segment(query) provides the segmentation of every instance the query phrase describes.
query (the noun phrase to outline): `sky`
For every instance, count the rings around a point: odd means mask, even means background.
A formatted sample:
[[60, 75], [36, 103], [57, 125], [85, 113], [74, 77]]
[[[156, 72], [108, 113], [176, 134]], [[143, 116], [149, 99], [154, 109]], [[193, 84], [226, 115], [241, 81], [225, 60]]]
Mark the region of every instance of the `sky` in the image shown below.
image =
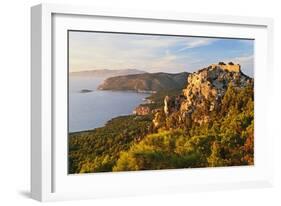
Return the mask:
[[253, 77], [254, 69], [254, 40], [217, 38], [182, 36], [145, 35], [137, 34], [104, 33], [100, 32], [91, 32], [69, 31], [69, 71], [72, 72], [101, 69], [136, 69], [148, 72], [159, 72], [176, 73], [185, 71], [189, 72], [193, 72], [208, 66], [213, 63], [217, 63], [221, 61], [227, 63], [231, 61], [236, 64], [240, 64], [243, 72], [249, 76]]

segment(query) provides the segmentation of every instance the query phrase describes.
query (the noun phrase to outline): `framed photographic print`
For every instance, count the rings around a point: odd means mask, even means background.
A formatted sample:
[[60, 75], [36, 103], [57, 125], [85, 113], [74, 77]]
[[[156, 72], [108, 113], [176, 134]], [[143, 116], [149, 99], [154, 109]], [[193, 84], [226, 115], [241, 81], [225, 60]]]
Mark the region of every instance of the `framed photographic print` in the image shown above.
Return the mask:
[[272, 186], [272, 138], [267, 117], [271, 99], [270, 92], [271, 84], [269, 76], [273, 75], [272, 64], [272, 20], [265, 18], [218, 16], [177, 13], [154, 13], [143, 11], [128, 11], [47, 4], [34, 6], [31, 11], [32, 65], [32, 171], [31, 192], [33, 198], [42, 201], [89, 198], [156, 193], [165, 193]]

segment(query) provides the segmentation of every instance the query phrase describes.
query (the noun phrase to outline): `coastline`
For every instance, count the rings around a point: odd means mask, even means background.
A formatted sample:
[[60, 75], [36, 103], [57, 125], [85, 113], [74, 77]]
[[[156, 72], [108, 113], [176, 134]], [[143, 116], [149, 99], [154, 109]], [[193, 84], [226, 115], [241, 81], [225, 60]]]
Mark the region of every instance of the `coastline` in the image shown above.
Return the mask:
[[[154, 103], [153, 101], [148, 98], [150, 98], [152, 94], [156, 94], [157, 93], [156, 91], [138, 90], [139, 91], [133, 90], [107, 90], [97, 89], [97, 91], [103, 91], [118, 92], [131, 93], [150, 94], [150, 95], [143, 98], [142, 97], [142, 102], [141, 102], [137, 105], [134, 108], [129, 114], [126, 114], [115, 116], [109, 119], [105, 122], [103, 126], [102, 126], [91, 128], [84, 130], [72, 131], [68, 131], [68, 135], [71, 135], [86, 132], [93, 132], [97, 129], [106, 127], [106, 125], [111, 121], [120, 118], [124, 118], [134, 116], [139, 116], [134, 113], [134, 112], [137, 108], [141, 106], [150, 104]], [[93, 90], [91, 90], [91, 92], [80, 92], [78, 93], [83, 93], [85, 94], [93, 92]], [[88, 89], [83, 89], [86, 90], [88, 91]]]

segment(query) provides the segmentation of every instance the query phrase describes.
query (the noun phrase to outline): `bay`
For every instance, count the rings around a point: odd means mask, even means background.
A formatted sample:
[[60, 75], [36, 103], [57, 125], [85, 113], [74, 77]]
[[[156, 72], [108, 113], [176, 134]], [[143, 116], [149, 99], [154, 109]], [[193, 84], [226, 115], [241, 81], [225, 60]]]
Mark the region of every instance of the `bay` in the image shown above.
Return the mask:
[[[115, 117], [132, 114], [133, 110], [140, 104], [143, 102], [145, 97], [149, 96], [149, 94], [132, 92], [128, 91], [111, 91], [97, 90], [98, 85], [101, 84], [104, 78], [87, 77], [70, 77], [69, 80], [69, 132], [74, 132], [88, 130], [104, 126], [106, 122]], [[81, 92], [82, 90], [87, 92]]]

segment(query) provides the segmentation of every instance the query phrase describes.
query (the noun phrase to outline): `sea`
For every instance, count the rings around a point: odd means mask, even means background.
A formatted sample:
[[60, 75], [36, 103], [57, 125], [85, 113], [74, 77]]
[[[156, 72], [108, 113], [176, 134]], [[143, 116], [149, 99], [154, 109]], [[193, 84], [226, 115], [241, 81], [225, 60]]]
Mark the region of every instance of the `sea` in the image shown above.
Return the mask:
[[[69, 128], [69, 132], [75, 132], [89, 130], [100, 127], [104, 126], [106, 122], [115, 117], [132, 114], [135, 107], [142, 103], [149, 94], [143, 93], [139, 93], [131, 91], [112, 91], [98, 90], [97, 87], [103, 82], [105, 78], [97, 77], [89, 77], [69, 76], [69, 102], [68, 106]], [[80, 92], [84, 90], [87, 92]]]

